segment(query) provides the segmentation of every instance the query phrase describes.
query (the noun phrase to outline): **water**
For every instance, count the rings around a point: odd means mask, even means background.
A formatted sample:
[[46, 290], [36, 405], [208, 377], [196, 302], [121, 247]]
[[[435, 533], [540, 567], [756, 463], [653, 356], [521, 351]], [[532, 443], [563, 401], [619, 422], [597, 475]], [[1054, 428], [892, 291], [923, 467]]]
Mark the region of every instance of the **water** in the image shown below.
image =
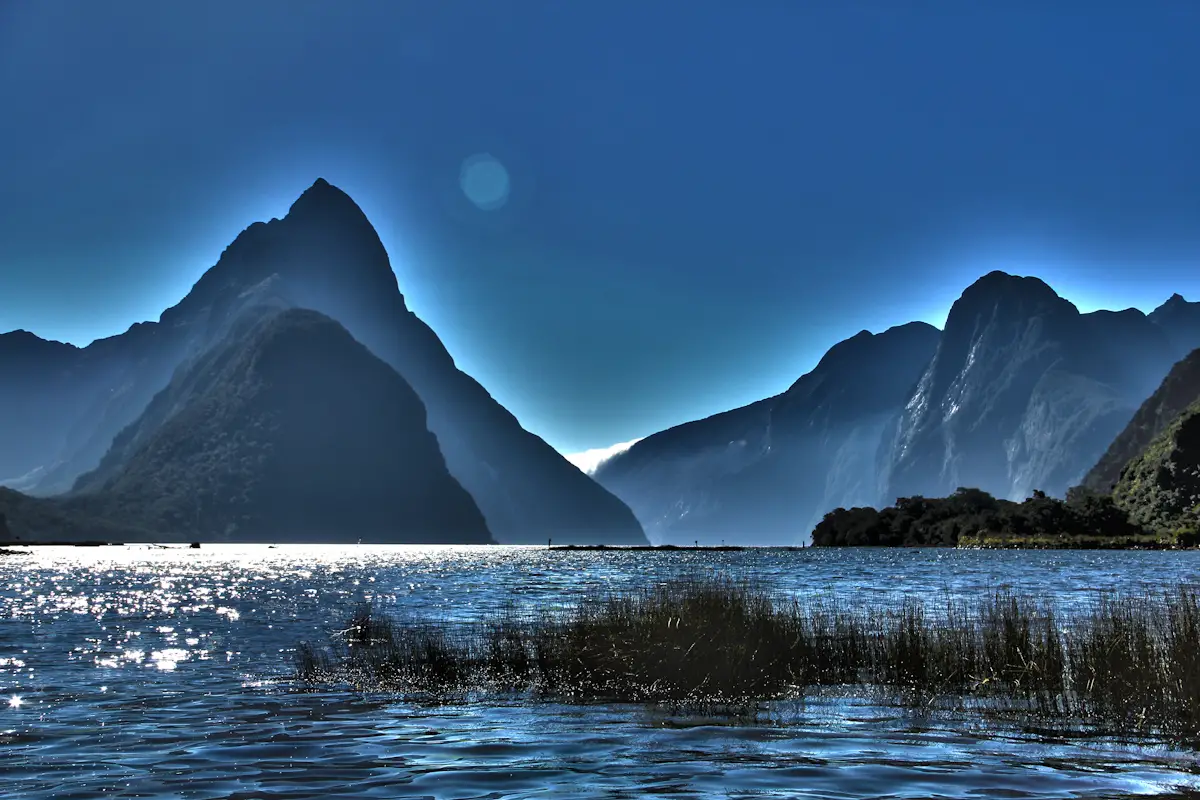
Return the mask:
[[447, 798], [821, 797], [1072, 798], [1179, 796], [1200, 784], [1200, 769], [1193, 754], [1105, 741], [1045, 741], [1033, 735], [833, 699], [781, 704], [752, 719], [688, 716], [643, 707], [496, 702], [433, 706], [347, 693], [306, 694], [290, 690], [290, 650], [299, 639], [321, 640], [344, 623], [355, 602], [369, 596], [388, 609], [469, 621], [511, 602], [528, 608], [570, 604], [596, 588], [636, 586], [679, 572], [710, 569], [749, 576], [787, 592], [831, 591], [864, 603], [887, 602], [907, 593], [931, 596], [1009, 586], [1019, 592], [1077, 603], [1099, 588], [1136, 592], [1196, 581], [1200, 552], [971, 552], [921, 550], [682, 553], [547, 552], [539, 547], [206, 547], [200, 551], [129, 548], [41, 548], [26, 556], [0, 557], [0, 792], [7, 798]]

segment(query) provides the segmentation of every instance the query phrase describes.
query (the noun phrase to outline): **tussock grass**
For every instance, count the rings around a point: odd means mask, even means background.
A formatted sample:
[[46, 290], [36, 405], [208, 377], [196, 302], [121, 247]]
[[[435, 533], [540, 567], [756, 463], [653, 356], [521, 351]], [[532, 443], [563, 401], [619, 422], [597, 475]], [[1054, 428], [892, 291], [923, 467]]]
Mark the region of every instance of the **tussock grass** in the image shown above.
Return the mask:
[[362, 691], [444, 694], [477, 691], [514, 691], [565, 701], [741, 703], [801, 696], [821, 686], [887, 696], [926, 706], [945, 698], [1033, 722], [1068, 721], [1109, 732], [1164, 736], [1194, 746], [1200, 743], [1200, 593], [1186, 588], [1154, 597], [1098, 596], [1092, 605], [1061, 612], [1050, 604], [999, 592], [972, 601], [947, 599], [941, 604], [909, 599], [893, 607], [853, 607], [828, 597], [804, 600], [780, 598], [747, 583], [720, 578], [682, 579], [629, 592], [600, 594], [558, 614], [520, 615], [510, 608], [483, 623], [456, 626], [386, 617], [367, 604], [359, 607], [346, 627], [322, 648], [304, 642], [296, 650], [296, 678], [305, 686], [348, 684]]

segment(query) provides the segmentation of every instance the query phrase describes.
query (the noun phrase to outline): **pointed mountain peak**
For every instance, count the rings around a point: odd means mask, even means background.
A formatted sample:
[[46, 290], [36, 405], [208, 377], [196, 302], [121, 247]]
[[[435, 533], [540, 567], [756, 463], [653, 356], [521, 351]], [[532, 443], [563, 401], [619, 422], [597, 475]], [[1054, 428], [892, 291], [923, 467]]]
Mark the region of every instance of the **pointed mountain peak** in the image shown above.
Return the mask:
[[322, 178], [317, 178], [315, 182], [301, 194], [289, 209], [288, 217], [299, 215], [305, 216], [309, 213], [336, 214], [341, 216], [352, 215], [360, 217], [365, 221], [366, 217], [362, 210], [347, 193]]
[[1176, 346], [1181, 354], [1185, 354], [1194, 348], [1200, 329], [1200, 302], [1188, 302], [1180, 293], [1173, 293], [1171, 297], [1147, 315], [1150, 321], [1160, 326]]
[[1192, 305], [1180, 293], [1173, 293], [1167, 300], [1154, 310], [1157, 311], [1163, 311], [1182, 310]]
[[216, 305], [225, 310], [241, 302], [235, 298], [269, 280], [294, 304], [317, 306], [334, 312], [334, 317], [370, 306], [403, 308], [403, 300], [385, 248], [367, 216], [349, 195], [320, 177], [294, 201], [283, 219], [251, 224], [239, 234], [178, 305], [164, 312], [161, 321], [175, 324], [200, 308]]

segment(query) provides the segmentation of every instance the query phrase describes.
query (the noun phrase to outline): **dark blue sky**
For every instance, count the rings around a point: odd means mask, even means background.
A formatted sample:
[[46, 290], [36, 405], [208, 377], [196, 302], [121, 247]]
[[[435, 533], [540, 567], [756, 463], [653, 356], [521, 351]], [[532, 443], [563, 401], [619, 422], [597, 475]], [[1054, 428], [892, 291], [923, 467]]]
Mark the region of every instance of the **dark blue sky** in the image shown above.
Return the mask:
[[[443, 0], [326, 2], [0, 2], [0, 330], [19, 328], [78, 343], [121, 331], [178, 300], [239, 230], [254, 220], [276, 216], [320, 175], [354, 195], [380, 231], [410, 306], [436, 329], [458, 361], [532, 429], [565, 452], [605, 446], [775, 393], [788, 385], [838, 339], [917, 318], [940, 324], [949, 305], [968, 282], [995, 267], [1042, 277], [1083, 308], [1153, 307], [1174, 291], [1200, 300], [1200, 4], [1190, 0], [1112, 3], [817, 0]], [[487, 211], [468, 203], [459, 184], [465, 158], [490, 152], [511, 177], [507, 205]]]

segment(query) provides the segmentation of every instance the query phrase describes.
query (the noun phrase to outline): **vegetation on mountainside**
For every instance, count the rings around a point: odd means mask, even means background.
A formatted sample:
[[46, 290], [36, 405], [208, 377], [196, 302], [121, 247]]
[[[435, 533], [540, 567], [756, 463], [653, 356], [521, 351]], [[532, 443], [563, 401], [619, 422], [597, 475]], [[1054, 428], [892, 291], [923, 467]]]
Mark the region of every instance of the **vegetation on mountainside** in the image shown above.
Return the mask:
[[1086, 725], [1107, 732], [1158, 735], [1192, 746], [1200, 744], [1200, 594], [1183, 588], [1157, 598], [1100, 596], [1094, 604], [1064, 612], [1048, 604], [1004, 593], [928, 606], [913, 598], [895, 607], [851, 607], [830, 597], [802, 600], [779, 597], [748, 584], [712, 577], [683, 579], [632, 591], [596, 595], [566, 612], [523, 617], [512, 611], [473, 625], [392, 619], [363, 604], [328, 646], [301, 643], [296, 650], [296, 678], [307, 687], [349, 685], [358, 690], [438, 695], [477, 691], [524, 692], [566, 702], [608, 701], [688, 703], [733, 703], [802, 696], [817, 687], [886, 695], [922, 706], [964, 707], [1014, 716], [1017, 720]]
[[155, 540], [155, 535], [135, 522], [116, 522], [91, 510], [86, 501], [66, 502], [60, 499], [31, 497], [4, 487], [0, 487], [0, 518], [3, 518], [8, 538], [0, 537], [0, 542], [18, 543], [47, 542], [122, 542], [134, 540]]
[[1178, 416], [1148, 444], [1141, 454], [1126, 464], [1113, 491], [1114, 502], [1127, 512], [1132, 522], [1148, 530], [1159, 532], [1193, 544], [1200, 540], [1200, 402], [1195, 402]]
[[134, 425], [122, 432], [96, 472], [83, 476], [74, 492], [63, 497], [31, 498], [11, 491], [0, 493], [0, 510], [23, 541], [105, 540], [338, 541], [491, 543], [486, 522], [472, 498], [448, 472], [435, 438], [426, 426], [424, 406], [404, 378], [360, 344], [338, 323], [314, 311], [255, 309], [246, 326], [176, 375]]

